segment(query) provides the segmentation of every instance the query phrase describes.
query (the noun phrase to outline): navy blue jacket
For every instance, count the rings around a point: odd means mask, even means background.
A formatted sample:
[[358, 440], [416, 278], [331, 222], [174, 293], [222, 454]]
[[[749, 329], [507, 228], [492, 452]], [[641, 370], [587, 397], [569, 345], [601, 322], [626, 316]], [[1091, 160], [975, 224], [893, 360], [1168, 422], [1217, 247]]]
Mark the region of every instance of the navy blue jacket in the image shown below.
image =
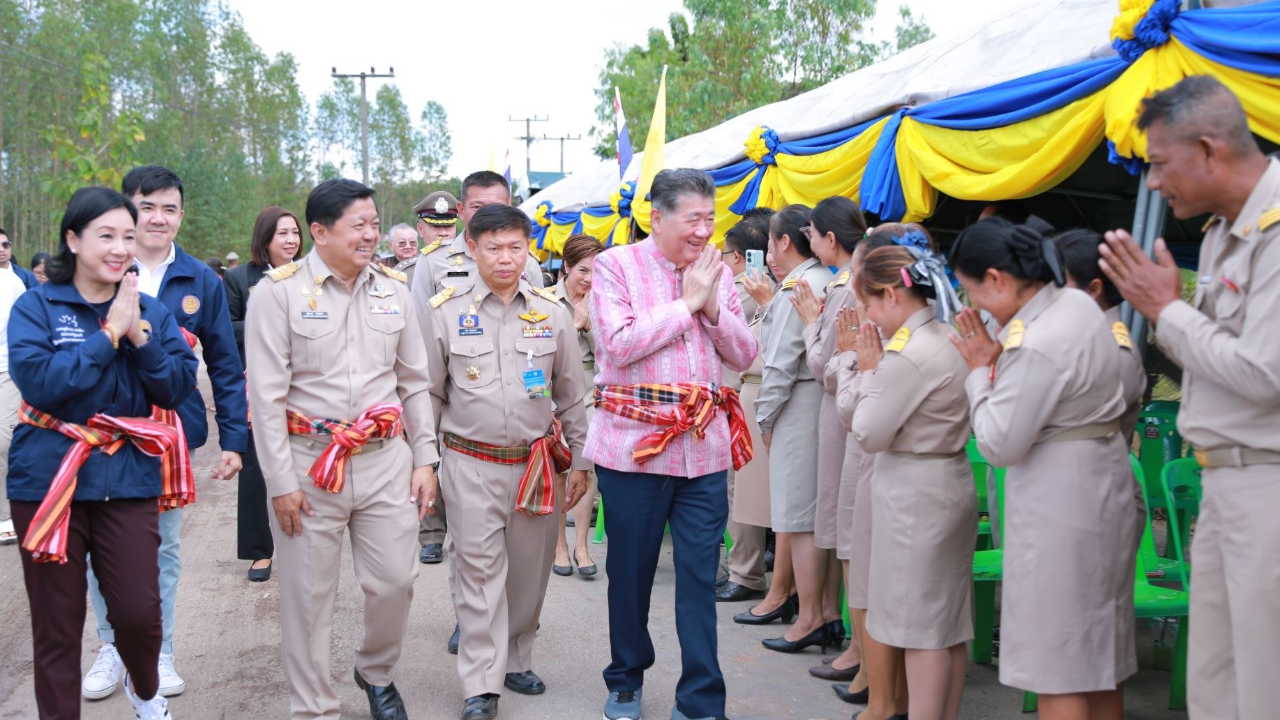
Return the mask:
[[[134, 348], [126, 337], [117, 351], [106, 334], [100, 330], [104, 315], [84, 300], [74, 285], [49, 282], [21, 295], [15, 303], [8, 328], [10, 374], [25, 401], [37, 409], [69, 423], [84, 424], [98, 412], [117, 417], [148, 417], [154, 404], [172, 410], [193, 392], [199, 363], [183, 339], [171, 313], [153, 298], [140, 295], [141, 317], [152, 325], [151, 339], [140, 348]], [[85, 501], [157, 497], [161, 492], [160, 459], [148, 456], [128, 442], [112, 456], [95, 449], [80, 470], [74, 500]], [[9, 455], [8, 492], [10, 500], [42, 501], [72, 440], [58, 432], [20, 423], [14, 433]]]
[[[215, 402], [221, 450], [242, 453], [247, 452], [248, 436], [248, 410], [243, 370], [221, 278], [205, 263], [190, 256], [179, 247], [175, 247], [175, 258], [166, 271], [160, 287], [158, 298], [173, 315], [179, 325], [196, 335], [200, 340]], [[197, 388], [178, 409], [191, 450], [202, 447], [208, 439], [208, 425], [206, 405]]]
[[23, 283], [28, 290], [33, 289], [40, 284], [33, 272], [19, 266], [11, 261], [11, 267], [15, 273]]

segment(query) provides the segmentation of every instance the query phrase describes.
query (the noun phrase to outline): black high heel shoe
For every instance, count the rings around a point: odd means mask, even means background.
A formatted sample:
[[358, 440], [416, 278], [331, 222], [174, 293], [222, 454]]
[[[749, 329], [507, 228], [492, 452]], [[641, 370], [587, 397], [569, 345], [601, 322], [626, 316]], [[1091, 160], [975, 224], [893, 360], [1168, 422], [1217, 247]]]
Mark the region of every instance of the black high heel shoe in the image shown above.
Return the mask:
[[798, 596], [792, 595], [787, 601], [773, 611], [764, 615], [754, 615], [750, 610], [737, 614], [732, 618], [735, 623], [747, 625], [763, 625], [772, 623], [776, 620], [780, 620], [785, 624], [793, 621], [798, 611]]
[[838, 683], [831, 686], [836, 695], [844, 702], [852, 704], [857, 704], [866, 705], [869, 701], [869, 688], [865, 688], [861, 691], [854, 693], [849, 692], [847, 683]]
[[833, 620], [826, 624], [830, 630], [834, 647], [842, 647], [846, 638], [846, 634], [843, 620]]
[[766, 639], [761, 642], [768, 649], [784, 653], [795, 653], [811, 646], [820, 646], [824, 648], [831, 646], [832, 642], [830, 627], [825, 624], [797, 641], [789, 641], [784, 637]]

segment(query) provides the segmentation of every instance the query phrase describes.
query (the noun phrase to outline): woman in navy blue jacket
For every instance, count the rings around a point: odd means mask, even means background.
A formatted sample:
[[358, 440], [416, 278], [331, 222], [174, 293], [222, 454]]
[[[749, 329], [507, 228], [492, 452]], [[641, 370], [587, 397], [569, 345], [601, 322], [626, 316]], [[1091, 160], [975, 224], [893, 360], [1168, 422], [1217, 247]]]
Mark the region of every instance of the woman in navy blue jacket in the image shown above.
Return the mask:
[[139, 294], [133, 267], [136, 209], [125, 196], [108, 188], [82, 188], [73, 196], [62, 221], [59, 253], [48, 264], [49, 282], [23, 294], [13, 308], [9, 328], [10, 372], [24, 400], [20, 423], [13, 436], [7, 482], [16, 529], [23, 543], [22, 565], [32, 615], [36, 696], [41, 718], [79, 718], [79, 696], [64, 690], [79, 683], [81, 642], [86, 611], [86, 559], [90, 554], [118, 634], [118, 650], [131, 677], [126, 689], [139, 718], [170, 720], [165, 700], [157, 695], [161, 632], [160, 599], [156, 567], [159, 542], [157, 501], [179, 507], [187, 485], [165, 470], [178, 466], [173, 429], [149, 419], [154, 407], [175, 409], [195, 386], [198, 363], [169, 311], [157, 300]]

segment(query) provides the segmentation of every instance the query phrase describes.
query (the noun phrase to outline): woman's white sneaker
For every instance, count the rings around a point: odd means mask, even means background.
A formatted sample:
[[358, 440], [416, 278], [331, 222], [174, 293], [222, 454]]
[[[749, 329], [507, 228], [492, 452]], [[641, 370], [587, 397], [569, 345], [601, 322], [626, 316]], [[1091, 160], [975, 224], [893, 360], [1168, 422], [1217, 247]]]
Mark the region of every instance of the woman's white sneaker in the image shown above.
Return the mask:
[[174, 655], [161, 653], [159, 657], [158, 669], [159, 677], [159, 696], [170, 697], [182, 694], [185, 690], [185, 681], [176, 672], [174, 668]]
[[136, 720], [174, 720], [169, 712], [166, 698], [158, 694], [150, 700], [142, 700], [135, 695], [126, 675], [125, 682], [125, 692], [134, 709]]
[[82, 682], [82, 694], [84, 698], [91, 700], [100, 700], [108, 697], [115, 692], [124, 673], [124, 667], [121, 659], [114, 645], [107, 643], [100, 648], [97, 658]]

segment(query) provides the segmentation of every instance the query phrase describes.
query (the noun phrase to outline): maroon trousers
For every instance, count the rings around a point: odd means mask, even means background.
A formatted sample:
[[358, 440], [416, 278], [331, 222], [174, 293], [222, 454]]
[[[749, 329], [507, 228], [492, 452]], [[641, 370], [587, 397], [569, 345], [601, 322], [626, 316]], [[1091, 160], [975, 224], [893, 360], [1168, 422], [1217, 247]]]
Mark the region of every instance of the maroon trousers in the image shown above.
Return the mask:
[[[157, 500], [153, 499], [71, 503], [66, 564], [32, 562], [29, 552], [19, 549], [32, 620], [35, 691], [40, 720], [79, 720], [80, 711], [81, 655], [87, 596], [86, 559], [89, 554], [108, 609], [107, 618], [116, 631], [117, 648], [139, 698], [154, 698], [159, 682], [157, 667], [162, 637], [159, 579], [156, 569], [159, 541]], [[20, 541], [24, 539], [40, 503], [10, 501], [13, 519]]]

